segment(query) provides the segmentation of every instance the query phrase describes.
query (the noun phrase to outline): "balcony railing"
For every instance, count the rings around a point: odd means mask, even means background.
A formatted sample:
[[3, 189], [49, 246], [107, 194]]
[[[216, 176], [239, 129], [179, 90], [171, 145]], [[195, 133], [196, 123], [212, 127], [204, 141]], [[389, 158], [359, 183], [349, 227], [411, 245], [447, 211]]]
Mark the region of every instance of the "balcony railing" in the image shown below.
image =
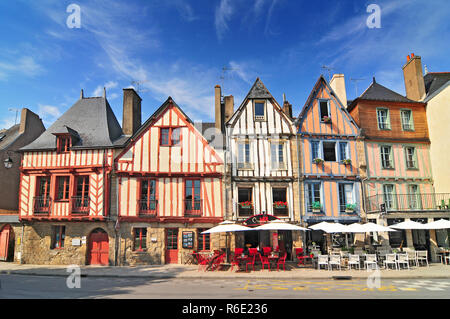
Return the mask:
[[192, 200], [185, 200], [184, 202], [184, 206], [185, 210], [184, 212], [184, 216], [189, 217], [198, 217], [202, 216], [202, 200], [196, 199]]
[[83, 196], [85, 197], [80, 196], [76, 196], [71, 198], [71, 205], [72, 211], [71, 209], [71, 214], [78, 215], [87, 215], [89, 214], [90, 206], [90, 200], [88, 196]]
[[445, 210], [450, 211], [450, 193], [421, 193], [413, 194], [390, 194], [384, 195], [382, 194], [370, 196], [366, 198], [367, 212], [380, 212], [380, 204], [386, 204], [386, 211], [438, 211]]
[[51, 197], [47, 196], [36, 196], [38, 197], [34, 197], [34, 205], [33, 203], [34, 211], [34, 215], [49, 215], [52, 201]]
[[253, 216], [254, 214], [254, 209], [253, 205], [249, 206], [242, 207], [239, 203], [237, 203], [238, 213], [239, 216], [247, 217], [248, 216]]
[[155, 217], [157, 216], [157, 212], [158, 202], [159, 201], [155, 200], [141, 199], [143, 200], [138, 200], [138, 208], [139, 216], [142, 217]]
[[274, 216], [288, 216], [288, 207], [286, 206], [282, 207], [278, 207], [274, 206], [273, 209]]

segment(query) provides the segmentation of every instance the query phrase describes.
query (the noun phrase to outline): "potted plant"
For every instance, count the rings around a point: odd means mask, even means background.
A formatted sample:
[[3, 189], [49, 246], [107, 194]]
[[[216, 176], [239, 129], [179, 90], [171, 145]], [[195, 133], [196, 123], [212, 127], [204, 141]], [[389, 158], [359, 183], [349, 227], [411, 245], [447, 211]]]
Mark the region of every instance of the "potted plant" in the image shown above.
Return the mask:
[[354, 212], [356, 209], [356, 204], [346, 204], [346, 212]]
[[312, 211], [315, 212], [320, 212], [322, 207], [321, 203], [318, 201], [314, 202], [312, 204]]
[[244, 202], [240, 202], [239, 204], [241, 208], [248, 208], [246, 209], [252, 208], [253, 204], [251, 201], [246, 201]]
[[323, 122], [326, 123], [331, 123], [331, 118], [328, 116], [324, 116], [322, 119]]
[[350, 165], [352, 161], [350, 160], [352, 159], [346, 159], [342, 160], [342, 163], [345, 165]]
[[312, 161], [316, 164], [320, 164], [324, 162], [324, 160], [320, 158], [316, 158]]
[[279, 201], [273, 203], [274, 207], [274, 208], [278, 208], [282, 209], [287, 208], [287, 204], [288, 206], [287, 202]]

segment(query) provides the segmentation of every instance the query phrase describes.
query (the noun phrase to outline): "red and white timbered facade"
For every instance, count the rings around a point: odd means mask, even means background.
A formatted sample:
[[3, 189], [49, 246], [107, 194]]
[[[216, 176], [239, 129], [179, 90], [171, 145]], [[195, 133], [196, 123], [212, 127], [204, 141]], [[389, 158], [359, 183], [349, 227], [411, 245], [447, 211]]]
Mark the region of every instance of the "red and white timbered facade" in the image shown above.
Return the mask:
[[109, 176], [112, 169], [113, 149], [88, 149], [78, 150], [68, 147], [50, 151], [24, 151], [22, 162], [19, 201], [20, 220], [103, 220], [108, 214], [108, 198]]
[[223, 161], [203, 136], [194, 126], [192, 122], [173, 101], [170, 97], [141, 128], [130, 140], [128, 144], [115, 161], [116, 175], [118, 179], [118, 214], [121, 221], [173, 222], [192, 223], [215, 223], [223, 220], [224, 215], [222, 178], [223, 174]]

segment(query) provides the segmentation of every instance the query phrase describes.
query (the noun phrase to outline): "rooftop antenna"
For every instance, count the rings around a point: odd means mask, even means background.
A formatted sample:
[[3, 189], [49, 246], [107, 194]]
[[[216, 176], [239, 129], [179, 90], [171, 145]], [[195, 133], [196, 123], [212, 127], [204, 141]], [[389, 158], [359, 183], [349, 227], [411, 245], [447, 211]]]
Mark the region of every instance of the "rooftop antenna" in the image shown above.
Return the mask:
[[16, 114], [15, 117], [15, 122], [14, 126], [15, 125], [17, 124], [17, 120], [18, 114], [19, 109], [13, 108], [9, 108], [9, 111], [13, 112], [14, 110]]
[[132, 81], [131, 83], [135, 89], [137, 93], [144, 92], [150, 91], [147, 89], [143, 89], [141, 88], [142, 84], [147, 82], [149, 81]]
[[366, 79], [364, 78], [350, 78], [350, 80], [354, 82], [355, 86], [355, 98], [359, 97], [358, 96], [358, 87], [357, 83], [358, 81], [362, 81]]
[[332, 80], [331, 79], [331, 70], [333, 70], [335, 69], [325, 65], [322, 65], [324, 66], [320, 67], [328, 72], [328, 79], [329, 77], [328, 81]]
[[223, 67], [222, 68], [222, 73], [220, 77], [221, 83], [222, 92], [223, 92], [224, 82], [225, 77], [225, 73], [228, 71], [235, 71], [239, 69], [234, 68], [230, 68], [225, 66]]

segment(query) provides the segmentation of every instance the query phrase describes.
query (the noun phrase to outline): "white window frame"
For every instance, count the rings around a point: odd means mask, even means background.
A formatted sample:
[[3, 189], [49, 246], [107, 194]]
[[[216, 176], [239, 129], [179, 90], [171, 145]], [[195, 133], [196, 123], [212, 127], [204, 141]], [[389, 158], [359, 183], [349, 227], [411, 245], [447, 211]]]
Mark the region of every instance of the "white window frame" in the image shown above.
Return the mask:
[[[267, 110], [266, 100], [261, 100], [255, 99], [257, 100], [253, 100], [253, 111], [254, 121], [264, 121], [266, 120]], [[263, 104], [263, 108], [264, 114], [263, 116], [255, 114], [256, 109], [255, 107], [257, 103], [259, 104]]]
[[320, 103], [322, 102], [326, 102], [327, 104], [328, 117], [332, 118], [331, 117], [330, 102], [330, 100], [328, 99], [318, 99], [318, 105], [319, 109], [320, 121], [322, 123], [326, 123], [323, 120], [323, 118], [321, 112], [321, 108]]
[[[236, 144], [237, 148], [237, 156], [236, 161], [238, 170], [246, 170], [253, 169], [252, 164], [252, 143], [248, 140], [238, 140]], [[245, 146], [248, 145], [249, 152], [248, 155], [248, 162], [247, 160], [245, 152]], [[244, 150], [243, 158], [243, 162], [240, 161], [241, 155], [241, 145], [243, 145], [243, 152]]]
[[[413, 146], [404, 146], [405, 160], [406, 169], [410, 170], [414, 170], [418, 169], [418, 163], [417, 152], [417, 148]], [[406, 151], [410, 148], [414, 149], [413, 157], [412, 161], [413, 161], [414, 165], [413, 167], [409, 167], [408, 164], [409, 160], [408, 155], [408, 151]]]
[[[403, 131], [415, 131], [414, 126], [413, 111], [410, 109], [401, 109], [400, 112], [400, 116], [402, 128]], [[404, 123], [403, 113], [405, 112], [409, 112], [410, 114], [410, 116], [409, 123]], [[406, 124], [410, 126], [410, 128], [405, 129], [404, 125]]]
[[[339, 192], [340, 188], [340, 185], [352, 185], [352, 203], [344, 203], [347, 204], [356, 204], [356, 190], [355, 183], [353, 182], [338, 182], [338, 194], [339, 210], [341, 205], [341, 204]], [[355, 210], [356, 212], [357, 210], [358, 206]], [[345, 189], [344, 190], [345, 192]], [[345, 194], [344, 195], [345, 197]]]
[[[377, 109], [376, 107], [376, 112], [378, 129], [381, 130], [391, 130], [390, 112], [389, 108], [382, 107], [378, 107]], [[382, 128], [380, 126], [380, 120], [378, 112], [382, 110], [385, 111], [386, 111], [386, 126], [388, 127]]]
[[[380, 153], [381, 165], [382, 169], [394, 169], [395, 167], [394, 162], [394, 158], [393, 149], [392, 145], [387, 145], [384, 144], [380, 145]], [[390, 167], [387, 167], [383, 165], [383, 149], [384, 147], [388, 147], [390, 148], [389, 157], [389, 161], [391, 165]]]
[[[286, 170], [287, 168], [286, 143], [287, 145], [286, 141], [276, 140], [271, 140], [273, 141], [269, 141], [270, 149], [270, 159], [271, 169], [274, 170]], [[272, 146], [276, 146], [275, 145], [277, 146], [277, 157], [275, 161], [274, 160], [272, 154]], [[279, 155], [280, 148], [279, 150], [279, 145], [282, 145], [282, 152], [283, 162], [279, 162], [280, 154]]]

